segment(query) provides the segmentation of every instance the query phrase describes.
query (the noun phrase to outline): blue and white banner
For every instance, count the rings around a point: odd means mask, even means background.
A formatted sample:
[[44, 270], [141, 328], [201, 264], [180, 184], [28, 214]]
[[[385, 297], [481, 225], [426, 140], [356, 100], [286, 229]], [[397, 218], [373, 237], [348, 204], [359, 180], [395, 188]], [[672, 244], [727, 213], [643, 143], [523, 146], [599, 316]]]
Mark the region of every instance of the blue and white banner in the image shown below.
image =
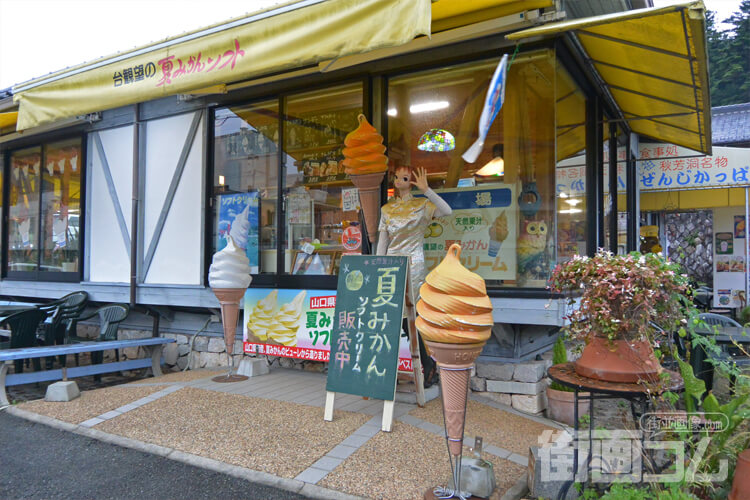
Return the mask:
[[506, 53], [502, 58], [497, 67], [490, 83], [487, 93], [482, 113], [480, 117], [478, 128], [478, 138], [467, 150], [461, 157], [468, 163], [474, 163], [484, 147], [486, 137], [492, 124], [503, 104], [506, 86], [506, 82], [508, 61], [508, 56]]

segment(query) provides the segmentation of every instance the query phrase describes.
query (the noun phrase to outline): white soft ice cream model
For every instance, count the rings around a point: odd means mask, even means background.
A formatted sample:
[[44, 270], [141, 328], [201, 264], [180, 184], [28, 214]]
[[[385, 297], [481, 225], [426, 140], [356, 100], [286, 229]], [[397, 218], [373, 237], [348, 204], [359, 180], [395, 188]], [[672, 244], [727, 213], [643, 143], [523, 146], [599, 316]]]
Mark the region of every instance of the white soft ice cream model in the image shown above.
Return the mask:
[[220, 303], [226, 349], [229, 361], [229, 371], [227, 376], [218, 376], [214, 380], [222, 382], [232, 382], [248, 378], [232, 374], [232, 357], [240, 302], [244, 295], [251, 281], [249, 260], [242, 249], [238, 247], [230, 236], [227, 246], [220, 251], [215, 253], [209, 271], [209, 284]]

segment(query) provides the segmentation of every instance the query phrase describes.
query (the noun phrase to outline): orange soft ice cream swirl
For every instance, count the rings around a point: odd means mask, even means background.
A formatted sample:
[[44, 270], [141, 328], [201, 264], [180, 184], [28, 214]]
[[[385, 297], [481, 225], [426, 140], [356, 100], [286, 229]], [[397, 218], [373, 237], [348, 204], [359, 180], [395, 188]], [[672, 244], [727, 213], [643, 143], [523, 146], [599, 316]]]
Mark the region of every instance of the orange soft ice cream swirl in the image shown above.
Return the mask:
[[383, 144], [383, 138], [371, 124], [369, 124], [365, 116], [361, 113], [358, 117], [359, 126], [347, 135], [344, 141], [346, 147], [342, 150], [345, 157], [343, 164], [348, 175], [361, 175], [386, 172], [388, 159], [384, 153], [386, 148]]
[[427, 275], [425, 284], [420, 289], [421, 297], [417, 304], [418, 317], [415, 324], [425, 340], [442, 343], [477, 343], [484, 342], [489, 338], [493, 324], [491, 301], [487, 295], [483, 278], [465, 268], [459, 261], [461, 246], [454, 243], [449, 249], [445, 259], [431, 272]]

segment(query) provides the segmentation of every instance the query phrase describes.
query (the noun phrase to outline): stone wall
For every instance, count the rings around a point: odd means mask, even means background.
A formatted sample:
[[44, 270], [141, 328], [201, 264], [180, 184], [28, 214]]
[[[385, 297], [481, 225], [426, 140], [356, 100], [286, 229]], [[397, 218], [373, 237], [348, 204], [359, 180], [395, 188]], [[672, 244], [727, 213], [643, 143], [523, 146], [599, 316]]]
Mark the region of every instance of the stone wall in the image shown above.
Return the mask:
[[677, 213], [666, 214], [666, 235], [668, 246], [668, 257], [682, 266], [690, 277], [701, 283], [705, 283], [708, 287], [713, 287], [713, 276], [712, 272], [713, 266], [713, 213], [707, 209], [693, 212]]

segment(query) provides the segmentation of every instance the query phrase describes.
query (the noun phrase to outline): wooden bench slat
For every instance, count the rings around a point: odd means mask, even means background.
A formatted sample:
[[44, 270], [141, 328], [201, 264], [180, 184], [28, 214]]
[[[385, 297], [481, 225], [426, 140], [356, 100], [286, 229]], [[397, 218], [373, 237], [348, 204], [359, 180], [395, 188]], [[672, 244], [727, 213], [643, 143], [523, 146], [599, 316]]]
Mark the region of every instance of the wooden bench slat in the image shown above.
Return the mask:
[[150, 338], [104, 341], [95, 341], [64, 345], [0, 350], [0, 361], [6, 361], [22, 359], [29, 359], [50, 356], [73, 354], [87, 352], [91, 352], [142, 346], [150, 346], [175, 342], [175, 339], [171, 339], [158, 337], [154, 338]]
[[[67, 377], [72, 378], [90, 375], [95, 375], [120, 371], [152, 367], [152, 360], [148, 358], [130, 360], [101, 364], [75, 367], [67, 368]], [[62, 370], [59, 369], [41, 371], [16, 374], [8, 374], [6, 377], [6, 386], [12, 386], [54, 380], [62, 380]]]

